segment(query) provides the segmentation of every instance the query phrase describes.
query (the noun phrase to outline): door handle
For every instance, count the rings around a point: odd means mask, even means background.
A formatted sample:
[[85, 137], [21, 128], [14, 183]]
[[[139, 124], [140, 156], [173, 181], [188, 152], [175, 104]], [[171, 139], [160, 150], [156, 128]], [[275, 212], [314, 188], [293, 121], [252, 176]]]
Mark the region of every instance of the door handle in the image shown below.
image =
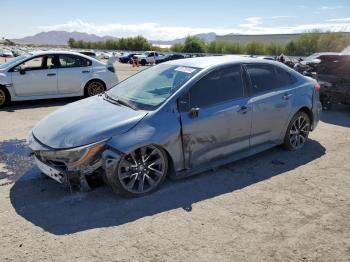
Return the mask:
[[241, 106], [239, 110], [238, 109], [238, 113], [245, 114], [249, 111], [249, 108], [246, 106]]
[[282, 99], [287, 100], [292, 96], [292, 94], [286, 93], [282, 96]]
[[87, 70], [83, 70], [82, 73], [89, 73], [91, 71]]
[[47, 76], [55, 76], [57, 74], [55, 73], [51, 73], [47, 74]]

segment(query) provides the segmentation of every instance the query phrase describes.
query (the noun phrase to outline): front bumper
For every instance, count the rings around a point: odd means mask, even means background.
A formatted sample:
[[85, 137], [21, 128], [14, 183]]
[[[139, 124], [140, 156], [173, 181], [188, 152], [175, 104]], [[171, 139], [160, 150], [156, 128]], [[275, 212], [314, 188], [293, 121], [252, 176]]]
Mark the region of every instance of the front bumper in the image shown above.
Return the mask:
[[56, 168], [49, 165], [48, 165], [40, 160], [35, 156], [34, 157], [37, 166], [41, 171], [44, 174], [53, 179], [59, 183], [64, 184], [68, 182], [68, 177], [66, 173], [61, 170], [56, 169]]
[[78, 167], [73, 170], [69, 169], [66, 162], [55, 159], [50, 159], [47, 157], [43, 157], [42, 151], [51, 151], [56, 150], [43, 144], [34, 137], [32, 132], [28, 138], [28, 145], [32, 151], [37, 166], [41, 171], [43, 173], [49, 177], [62, 184], [69, 185], [71, 184], [71, 181], [79, 181], [80, 186], [82, 182], [86, 184], [85, 176], [91, 175], [95, 173], [100, 173], [100, 171], [113, 175], [119, 162], [122, 153], [107, 146], [102, 151], [98, 153], [89, 161]]

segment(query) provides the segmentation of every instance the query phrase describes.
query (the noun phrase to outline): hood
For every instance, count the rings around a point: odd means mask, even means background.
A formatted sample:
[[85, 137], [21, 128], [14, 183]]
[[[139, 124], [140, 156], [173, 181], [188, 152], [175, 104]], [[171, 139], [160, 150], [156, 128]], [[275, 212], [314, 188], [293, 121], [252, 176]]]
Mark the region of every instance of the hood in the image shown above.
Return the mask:
[[72, 148], [100, 141], [126, 132], [135, 126], [148, 112], [142, 111], [136, 111], [122, 105], [116, 105], [104, 100], [102, 96], [95, 96], [90, 98], [84, 99], [70, 104], [50, 114], [39, 122], [33, 129], [33, 134], [35, 138], [45, 145], [57, 149]]

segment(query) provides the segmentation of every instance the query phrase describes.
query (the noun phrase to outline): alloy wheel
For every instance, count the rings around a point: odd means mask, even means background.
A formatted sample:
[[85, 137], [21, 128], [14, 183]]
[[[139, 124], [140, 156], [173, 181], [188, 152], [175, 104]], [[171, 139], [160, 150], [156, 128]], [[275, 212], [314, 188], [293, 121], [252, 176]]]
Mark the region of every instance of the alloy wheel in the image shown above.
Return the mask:
[[150, 145], [150, 146], [143, 147], [134, 151], [129, 154], [123, 156], [120, 162], [118, 169], [118, 177], [124, 189], [131, 193], [136, 194], [143, 194], [151, 191], [157, 187], [160, 183], [166, 174], [167, 170], [167, 166], [166, 161], [164, 154], [161, 150], [154, 146]]
[[88, 86], [87, 90], [88, 96], [92, 96], [97, 95], [103, 92], [104, 92], [104, 87], [102, 83], [101, 82], [93, 81], [95, 82], [91, 82]]
[[6, 101], [6, 96], [5, 92], [1, 89], [0, 90], [0, 106], [4, 105]]
[[290, 129], [289, 136], [290, 143], [293, 148], [294, 149], [298, 149], [302, 147], [305, 143], [308, 137], [308, 136], [310, 129], [310, 123], [308, 118], [302, 115], [299, 115], [294, 121]]

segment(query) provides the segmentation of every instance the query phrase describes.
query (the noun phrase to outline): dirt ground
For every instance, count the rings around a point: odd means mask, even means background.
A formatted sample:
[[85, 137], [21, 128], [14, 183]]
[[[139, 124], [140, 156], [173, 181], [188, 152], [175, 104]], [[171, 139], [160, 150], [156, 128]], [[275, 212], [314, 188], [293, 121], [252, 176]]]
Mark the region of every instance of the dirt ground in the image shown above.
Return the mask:
[[[289, 152], [276, 148], [249, 158], [191, 178], [177, 181], [168, 181], [155, 193], [138, 199], [124, 199], [117, 196], [106, 186], [98, 186], [88, 193], [70, 192], [52, 180], [43, 176], [33, 164], [25, 144], [25, 139], [33, 126], [48, 113], [76, 99], [61, 99], [48, 101], [22, 102], [0, 111], [0, 261], [195, 261], [350, 261], [350, 107], [336, 106], [332, 111], [324, 113], [318, 127], [310, 136], [310, 141], [301, 151]], [[119, 65], [119, 73], [122, 79], [135, 72], [130, 66]]]

